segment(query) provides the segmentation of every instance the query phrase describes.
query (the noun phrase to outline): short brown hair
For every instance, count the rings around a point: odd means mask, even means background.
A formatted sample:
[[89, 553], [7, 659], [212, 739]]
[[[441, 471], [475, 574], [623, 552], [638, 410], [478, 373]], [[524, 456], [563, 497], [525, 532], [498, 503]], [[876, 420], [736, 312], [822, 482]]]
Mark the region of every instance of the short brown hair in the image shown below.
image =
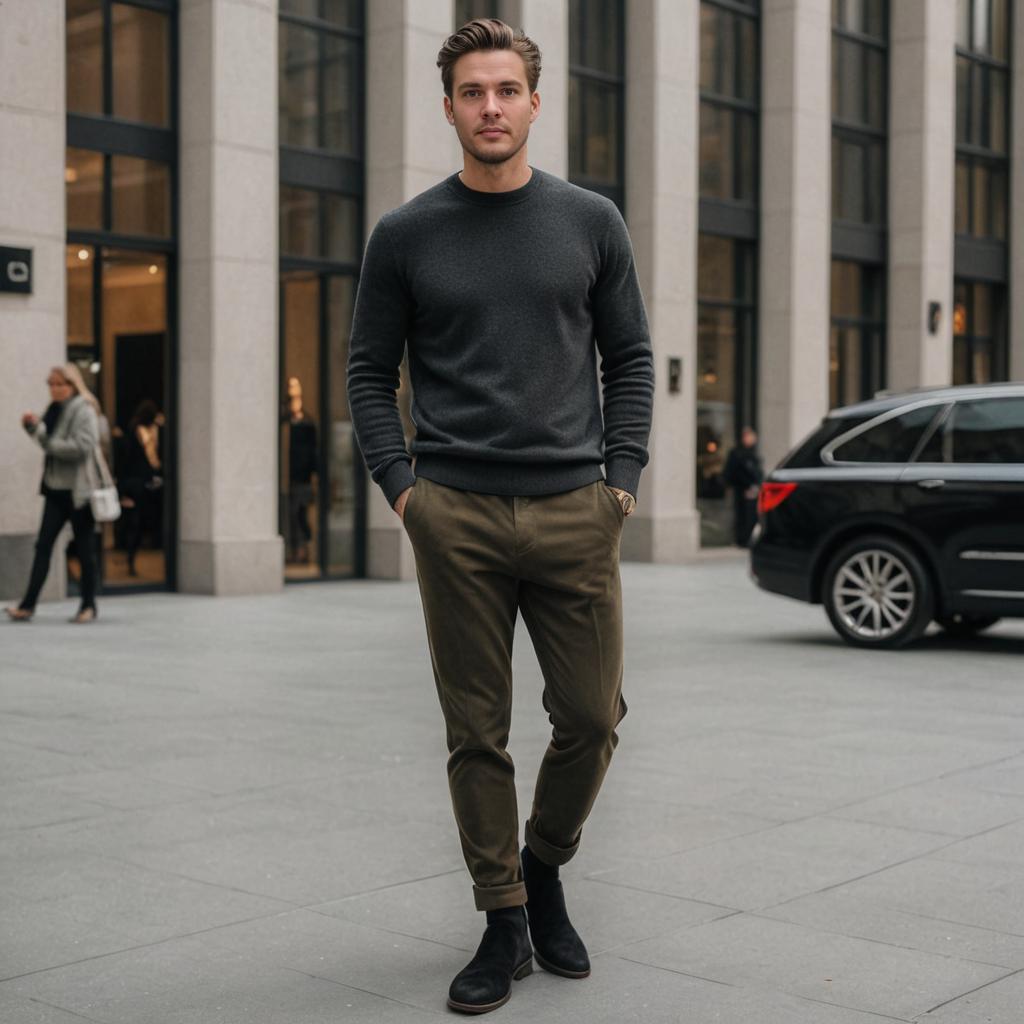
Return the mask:
[[451, 100], [452, 96], [454, 65], [461, 56], [472, 52], [490, 50], [511, 50], [519, 54], [524, 62], [528, 86], [531, 93], [536, 90], [541, 70], [541, 53], [536, 44], [519, 29], [514, 29], [501, 20], [480, 18], [470, 21], [446, 39], [438, 55], [437, 64], [441, 71], [444, 92]]

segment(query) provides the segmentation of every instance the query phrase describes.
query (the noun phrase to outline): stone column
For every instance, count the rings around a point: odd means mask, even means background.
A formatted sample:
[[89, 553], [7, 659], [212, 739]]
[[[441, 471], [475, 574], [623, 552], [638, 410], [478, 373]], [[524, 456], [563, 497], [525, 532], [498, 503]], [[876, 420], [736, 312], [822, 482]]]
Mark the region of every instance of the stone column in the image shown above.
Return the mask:
[[[622, 546], [623, 559], [656, 562], [680, 562], [699, 550], [699, 518], [695, 506], [694, 456], [696, 404], [695, 360], [696, 344], [696, 272], [698, 195], [699, 51], [699, 0], [631, 0], [627, 5], [626, 115], [626, 215], [652, 332], [656, 382], [650, 461], [642, 476], [638, 509], [626, 524]], [[668, 391], [668, 366], [671, 358], [682, 359], [682, 388], [677, 394]]]
[[1011, 143], [1010, 186], [1011, 207], [1009, 280], [1008, 297], [1010, 312], [1010, 379], [1024, 381], [1024, 0], [1015, 0], [1011, 12], [1011, 36], [1013, 40], [1011, 58], [1011, 108], [1012, 120], [1010, 132]]
[[180, 295], [179, 304], [180, 392], [178, 418], [181, 457], [178, 587], [184, 591], [217, 595], [278, 591], [283, 581], [283, 545], [277, 530], [278, 286], [277, 0], [182, 0], [180, 7]]
[[762, 22], [761, 241], [759, 255], [759, 401], [762, 448], [767, 466], [772, 465], [803, 435], [817, 423], [828, 408], [830, 285], [831, 8], [828, 0], [764, 0]]
[[[0, 483], [0, 600], [20, 599], [27, 584], [41, 511], [39, 488], [44, 453], [23, 431], [19, 418], [24, 411], [42, 412], [49, 400], [45, 382], [49, 366], [66, 362], [65, 309], [65, 212], [63, 168], [65, 157], [65, 23], [63, 3], [39, 3], [32, 0], [10, 0], [0, 8], [0, 246], [32, 250], [32, 293], [24, 294], [0, 292]], [[58, 543], [43, 598], [58, 597], [64, 592], [63, 543]]]
[[[955, 143], [956, 96], [955, 89], [955, 31], [956, 5], [920, 0], [905, 0], [891, 5], [889, 168], [888, 383], [891, 389], [950, 383], [952, 372]], [[928, 308], [931, 301], [941, 303], [941, 319], [936, 334], [929, 333]]]
[[529, 143], [529, 160], [531, 165], [563, 178], [568, 176], [568, 62], [569, 32], [567, 0], [508, 0], [502, 13], [514, 27], [520, 27], [540, 47], [542, 58], [542, 72], [538, 88], [541, 98], [541, 113], [531, 128]]
[[[375, 0], [367, 6], [366, 65], [366, 237], [382, 215], [462, 168], [461, 152], [454, 130], [444, 119], [442, 85], [435, 59], [444, 40], [453, 30], [453, 7], [444, 0]], [[367, 573], [372, 578], [415, 579], [415, 562], [404, 529], [378, 487], [371, 482], [368, 487], [367, 536]]]

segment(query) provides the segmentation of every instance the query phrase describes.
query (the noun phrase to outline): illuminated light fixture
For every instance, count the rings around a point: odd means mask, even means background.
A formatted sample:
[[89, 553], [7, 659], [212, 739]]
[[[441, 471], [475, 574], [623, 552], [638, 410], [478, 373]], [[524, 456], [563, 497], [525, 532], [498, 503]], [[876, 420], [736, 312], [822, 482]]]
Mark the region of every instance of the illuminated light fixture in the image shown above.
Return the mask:
[[954, 307], [953, 323], [955, 335], [963, 335], [967, 333], [967, 311], [964, 303], [956, 303]]
[[79, 249], [77, 254], [80, 261], [88, 261], [90, 255], [88, 249]]
[[151, 264], [148, 269], [149, 275], [156, 275], [159, 270], [158, 266], [155, 264]]
[[703, 379], [704, 383], [711, 385], [718, 383], [718, 377], [716, 373], [712, 371], [705, 373]]
[[95, 361], [90, 364], [89, 369], [92, 374], [98, 374], [100, 370], [101, 366], [100, 362]]
[[718, 446], [716, 442], [712, 441], [707, 443], [706, 450], [710, 453], [714, 453], [718, 451]]
[[71, 184], [77, 182], [78, 178], [78, 172], [76, 168], [69, 166], [65, 168], [65, 179], [66, 183]]

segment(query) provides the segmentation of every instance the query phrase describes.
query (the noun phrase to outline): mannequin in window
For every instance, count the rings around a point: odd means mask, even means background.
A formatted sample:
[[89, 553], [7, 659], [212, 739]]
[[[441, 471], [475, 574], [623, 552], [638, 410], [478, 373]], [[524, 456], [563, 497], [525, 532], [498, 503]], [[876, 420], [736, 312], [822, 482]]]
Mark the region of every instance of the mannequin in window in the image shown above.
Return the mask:
[[290, 376], [287, 383], [287, 423], [289, 428], [288, 451], [289, 481], [288, 503], [289, 507], [289, 562], [309, 563], [312, 532], [310, 521], [310, 507], [315, 501], [314, 487], [318, 466], [318, 441], [316, 425], [305, 409], [301, 380], [296, 376]]

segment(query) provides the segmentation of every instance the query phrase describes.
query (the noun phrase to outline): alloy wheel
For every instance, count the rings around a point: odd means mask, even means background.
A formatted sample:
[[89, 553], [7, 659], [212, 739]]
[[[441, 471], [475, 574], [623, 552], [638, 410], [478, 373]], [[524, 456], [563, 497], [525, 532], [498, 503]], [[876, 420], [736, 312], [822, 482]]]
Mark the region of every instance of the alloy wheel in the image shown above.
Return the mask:
[[902, 630], [914, 614], [917, 592], [909, 567], [893, 552], [881, 549], [862, 549], [854, 553], [841, 564], [834, 576], [832, 599], [836, 613], [846, 630], [859, 639], [870, 641], [886, 640]]

